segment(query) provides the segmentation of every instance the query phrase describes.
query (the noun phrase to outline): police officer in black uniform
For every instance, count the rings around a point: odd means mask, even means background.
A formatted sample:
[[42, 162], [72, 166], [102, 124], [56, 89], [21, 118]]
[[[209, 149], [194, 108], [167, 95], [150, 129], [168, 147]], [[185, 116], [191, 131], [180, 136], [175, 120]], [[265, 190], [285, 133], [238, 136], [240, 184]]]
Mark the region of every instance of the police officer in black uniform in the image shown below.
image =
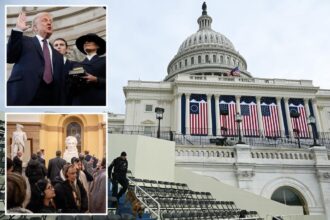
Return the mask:
[[[111, 180], [113, 186], [112, 187], [112, 196], [117, 198], [118, 202], [120, 198], [120, 197], [125, 193], [129, 185], [128, 180], [126, 176], [128, 168], [128, 162], [126, 158], [127, 155], [126, 152], [122, 152], [120, 156], [113, 160], [108, 169], [108, 175]], [[122, 187], [122, 189], [121, 189], [118, 194], [118, 182]], [[113, 168], [114, 172], [112, 173]]]

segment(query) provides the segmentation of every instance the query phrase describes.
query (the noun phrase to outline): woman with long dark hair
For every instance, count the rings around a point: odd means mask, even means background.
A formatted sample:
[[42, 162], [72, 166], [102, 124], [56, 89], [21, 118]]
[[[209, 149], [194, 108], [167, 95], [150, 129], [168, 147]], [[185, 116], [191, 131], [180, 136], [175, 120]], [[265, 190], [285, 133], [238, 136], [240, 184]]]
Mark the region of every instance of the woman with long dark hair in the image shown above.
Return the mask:
[[53, 200], [55, 196], [55, 192], [54, 188], [51, 183], [48, 179], [41, 179], [35, 183], [35, 187], [33, 187], [30, 204], [28, 206], [29, 209], [35, 213], [55, 213], [57, 212], [55, 203]]

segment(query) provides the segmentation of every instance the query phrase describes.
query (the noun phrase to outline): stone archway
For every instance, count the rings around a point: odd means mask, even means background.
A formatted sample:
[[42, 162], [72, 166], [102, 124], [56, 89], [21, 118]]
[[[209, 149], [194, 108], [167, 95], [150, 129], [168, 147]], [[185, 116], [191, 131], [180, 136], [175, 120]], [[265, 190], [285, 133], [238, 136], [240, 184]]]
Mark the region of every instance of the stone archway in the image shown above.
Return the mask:
[[304, 209], [304, 213], [309, 214], [313, 214], [311, 213], [310, 212], [310, 208], [316, 206], [316, 201], [313, 195], [313, 194], [307, 186], [301, 182], [293, 178], [289, 177], [285, 177], [281, 178], [274, 179], [265, 184], [265, 185], [261, 191], [260, 195], [266, 198], [271, 199], [276, 190], [280, 189], [282, 187], [286, 187], [284, 188], [289, 189], [296, 194], [301, 201], [302, 205]]
[[302, 206], [303, 208], [304, 215], [308, 215], [309, 214], [309, 210], [305, 199], [301, 193], [297, 190], [296, 189], [289, 186], [281, 186], [272, 193], [271, 200], [273, 200], [279, 202], [286, 205], [293, 206]]

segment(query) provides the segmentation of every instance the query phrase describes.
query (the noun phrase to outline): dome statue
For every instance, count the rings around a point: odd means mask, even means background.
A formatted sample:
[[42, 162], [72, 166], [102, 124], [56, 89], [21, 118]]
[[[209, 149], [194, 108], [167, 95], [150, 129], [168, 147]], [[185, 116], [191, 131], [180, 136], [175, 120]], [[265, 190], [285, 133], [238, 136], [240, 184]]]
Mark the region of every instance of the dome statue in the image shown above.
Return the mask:
[[69, 163], [71, 163], [71, 158], [75, 157], [77, 158], [79, 157], [78, 154], [77, 144], [78, 142], [76, 138], [77, 137], [72, 136], [68, 136], [65, 141], [66, 147], [66, 148], [63, 155], [63, 159], [67, 161]]

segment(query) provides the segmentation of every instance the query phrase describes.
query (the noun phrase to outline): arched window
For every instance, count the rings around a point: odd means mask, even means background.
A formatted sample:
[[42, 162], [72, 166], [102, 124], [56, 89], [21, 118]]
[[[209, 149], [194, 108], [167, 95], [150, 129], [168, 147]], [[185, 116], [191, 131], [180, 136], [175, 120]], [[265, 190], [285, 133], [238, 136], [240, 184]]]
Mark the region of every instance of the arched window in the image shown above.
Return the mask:
[[200, 65], [201, 61], [201, 56], [198, 56], [198, 62]]
[[220, 63], [223, 63], [223, 56], [221, 54], [220, 59]]
[[216, 63], [216, 55], [213, 55], [213, 63]]
[[185, 68], [187, 65], [187, 59], [185, 59]]
[[208, 63], [210, 62], [209, 57], [209, 55], [205, 55], [205, 62]]
[[194, 63], [194, 57], [191, 57], [191, 65], [195, 64]]
[[271, 199], [272, 200], [282, 203], [286, 205], [293, 206], [302, 206], [305, 215], [309, 214], [308, 207], [302, 194], [297, 190], [291, 187], [287, 186], [283, 186], [279, 188], [272, 194]]

